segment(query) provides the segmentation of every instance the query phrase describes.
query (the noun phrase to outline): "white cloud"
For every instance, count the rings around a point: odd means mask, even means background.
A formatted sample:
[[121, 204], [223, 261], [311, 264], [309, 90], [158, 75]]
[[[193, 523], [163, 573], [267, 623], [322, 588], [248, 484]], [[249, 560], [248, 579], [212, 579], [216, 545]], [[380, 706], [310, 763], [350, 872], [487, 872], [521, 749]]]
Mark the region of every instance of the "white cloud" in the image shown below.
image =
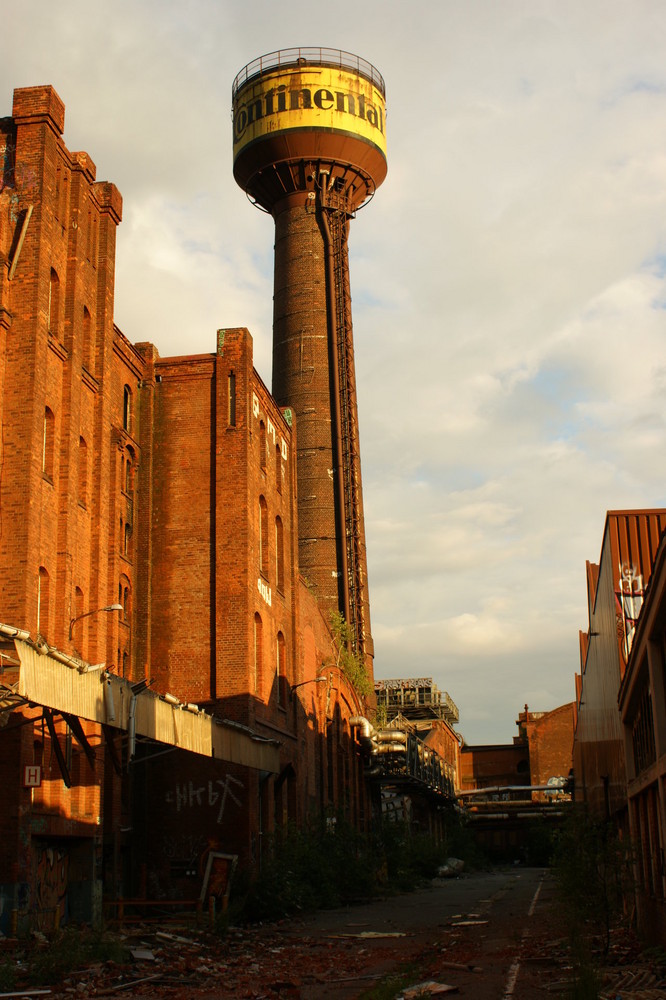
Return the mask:
[[[524, 701], [537, 711], [571, 700], [578, 661], [578, 628], [586, 625], [585, 559], [598, 559], [606, 509], [662, 505], [666, 491], [658, 457], [665, 449], [666, 264], [666, 6], [653, 1], [477, 0], [473, 3], [370, 0], [351, 26], [300, 0], [285, 10], [262, 2], [119, 0], [112, 12], [78, 1], [27, 0], [4, 13], [0, 100], [9, 115], [13, 87], [52, 82], [67, 105], [66, 143], [90, 151], [101, 177], [116, 182], [125, 201], [118, 241], [116, 320], [130, 340], [152, 340], [162, 355], [213, 351], [217, 327], [244, 325], [254, 334], [256, 367], [269, 383], [273, 236], [271, 219], [250, 207], [231, 174], [230, 91], [234, 74], [254, 56], [306, 40], [355, 51], [375, 63], [388, 81], [388, 179], [351, 226], [350, 249], [373, 632], [378, 676], [431, 673], [461, 707], [461, 729], [470, 742], [509, 741]], [[307, 39], [293, 29], [307, 22]]]

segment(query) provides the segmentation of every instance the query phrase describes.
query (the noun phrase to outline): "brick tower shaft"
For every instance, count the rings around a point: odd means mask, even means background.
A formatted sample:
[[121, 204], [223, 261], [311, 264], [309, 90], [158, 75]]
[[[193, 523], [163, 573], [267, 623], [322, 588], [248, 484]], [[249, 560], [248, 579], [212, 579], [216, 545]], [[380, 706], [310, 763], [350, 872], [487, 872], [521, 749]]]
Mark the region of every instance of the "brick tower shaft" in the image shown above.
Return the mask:
[[260, 57], [240, 71], [233, 85], [234, 176], [251, 200], [274, 217], [276, 230], [275, 255], [273, 394], [280, 405], [292, 408], [296, 416], [299, 542], [300, 569], [314, 590], [324, 613], [341, 612], [352, 632], [354, 648], [372, 671], [373, 646], [371, 637], [347, 244], [350, 219], [371, 197], [386, 175], [384, 82], [377, 70], [358, 56], [332, 49], [289, 49]]
[[298, 461], [299, 560], [302, 573], [314, 588], [324, 612], [340, 611], [353, 630], [358, 651], [366, 658], [373, 658], [371, 633], [356, 394], [347, 251], [348, 215], [342, 198], [327, 190], [328, 175], [322, 174], [314, 198], [289, 199], [276, 213], [273, 349], [273, 394], [279, 404], [292, 407], [297, 417]]

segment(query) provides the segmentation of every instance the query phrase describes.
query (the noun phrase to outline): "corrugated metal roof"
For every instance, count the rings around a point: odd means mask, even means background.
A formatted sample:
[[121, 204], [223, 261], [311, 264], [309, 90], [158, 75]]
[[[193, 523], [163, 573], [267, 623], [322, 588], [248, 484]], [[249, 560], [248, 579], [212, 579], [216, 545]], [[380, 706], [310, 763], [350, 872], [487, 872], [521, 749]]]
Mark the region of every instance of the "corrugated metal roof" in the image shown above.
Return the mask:
[[185, 706], [169, 703], [148, 689], [134, 695], [130, 682], [102, 671], [87, 671], [84, 663], [77, 669], [74, 659], [70, 665], [55, 658], [48, 649], [45, 653], [21, 638], [14, 639], [20, 662], [18, 694], [27, 701], [84, 719], [124, 730], [129, 728], [130, 704], [135, 697], [135, 733], [197, 754], [279, 774], [279, 744], [232, 724], [228, 724], [200, 711], [188, 711]]

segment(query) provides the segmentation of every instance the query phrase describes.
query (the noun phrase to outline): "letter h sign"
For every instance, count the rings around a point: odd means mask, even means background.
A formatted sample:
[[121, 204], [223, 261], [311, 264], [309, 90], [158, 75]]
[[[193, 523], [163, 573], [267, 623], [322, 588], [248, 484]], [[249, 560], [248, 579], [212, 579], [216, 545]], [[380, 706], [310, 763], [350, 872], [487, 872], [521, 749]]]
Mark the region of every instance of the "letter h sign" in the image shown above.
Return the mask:
[[26, 788], [40, 787], [41, 783], [41, 765], [24, 765], [23, 778], [23, 787]]

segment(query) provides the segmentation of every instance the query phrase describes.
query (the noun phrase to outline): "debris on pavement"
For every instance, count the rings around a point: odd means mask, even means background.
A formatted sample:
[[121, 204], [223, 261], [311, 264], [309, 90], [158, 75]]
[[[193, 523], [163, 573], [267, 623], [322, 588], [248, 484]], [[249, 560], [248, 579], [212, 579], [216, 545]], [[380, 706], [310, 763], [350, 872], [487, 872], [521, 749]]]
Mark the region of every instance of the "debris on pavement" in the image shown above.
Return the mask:
[[399, 1000], [414, 1000], [422, 997], [456, 993], [458, 992], [458, 987], [435, 982], [436, 981], [427, 981], [412, 986], [402, 991]]

